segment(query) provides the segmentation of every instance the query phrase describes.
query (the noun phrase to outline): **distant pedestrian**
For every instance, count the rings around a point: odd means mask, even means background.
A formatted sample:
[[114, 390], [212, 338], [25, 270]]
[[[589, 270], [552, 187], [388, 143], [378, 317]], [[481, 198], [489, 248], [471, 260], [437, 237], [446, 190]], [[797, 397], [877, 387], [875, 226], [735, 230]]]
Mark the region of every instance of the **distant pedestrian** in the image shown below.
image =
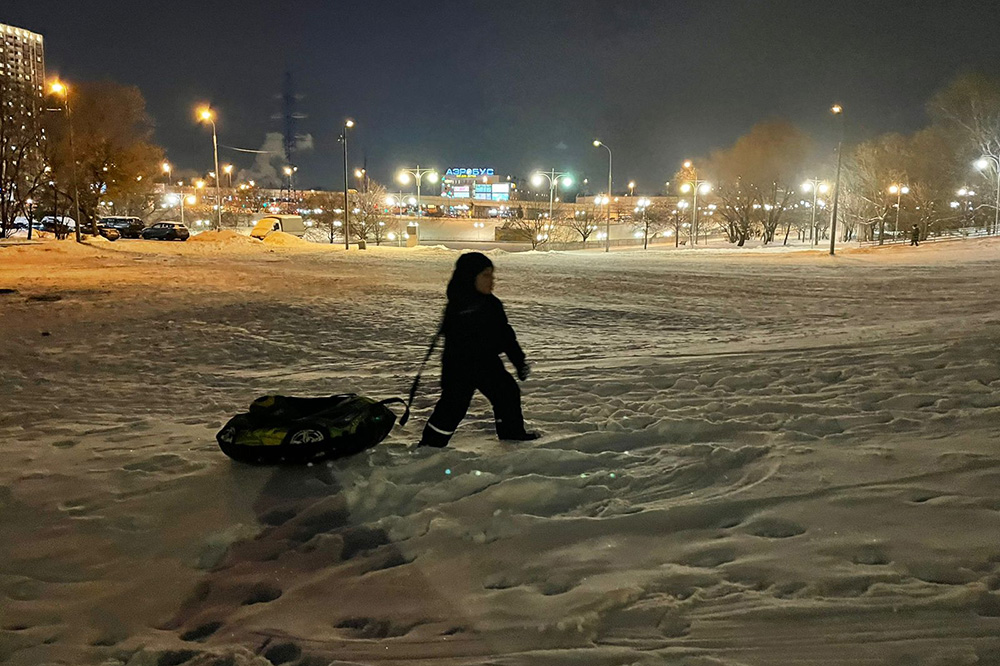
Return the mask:
[[911, 246], [919, 246], [920, 236], [920, 230], [919, 225], [913, 224], [911, 228]]
[[529, 373], [529, 365], [506, 316], [502, 303], [493, 293], [493, 262], [484, 254], [472, 252], [459, 257], [447, 289], [448, 301], [440, 332], [446, 338], [442, 357], [441, 396], [423, 431], [420, 446], [445, 447], [466, 414], [475, 391], [479, 390], [493, 405], [497, 437], [502, 440], [528, 441], [538, 438], [538, 433], [526, 432], [522, 412], [520, 390], [517, 383], [505, 368], [499, 355], [505, 354], [515, 367], [519, 379], [525, 380]]

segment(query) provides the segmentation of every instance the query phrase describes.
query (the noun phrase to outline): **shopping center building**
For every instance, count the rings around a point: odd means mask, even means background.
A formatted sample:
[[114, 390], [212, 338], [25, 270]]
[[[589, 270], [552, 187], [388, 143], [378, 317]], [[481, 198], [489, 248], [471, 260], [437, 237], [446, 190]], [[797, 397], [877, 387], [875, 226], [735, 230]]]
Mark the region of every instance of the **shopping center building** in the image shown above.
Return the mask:
[[496, 172], [494, 168], [488, 167], [452, 167], [445, 170], [441, 177], [441, 194], [443, 198], [490, 202], [507, 202], [516, 197], [516, 183], [512, 182], [509, 176], [502, 179]]

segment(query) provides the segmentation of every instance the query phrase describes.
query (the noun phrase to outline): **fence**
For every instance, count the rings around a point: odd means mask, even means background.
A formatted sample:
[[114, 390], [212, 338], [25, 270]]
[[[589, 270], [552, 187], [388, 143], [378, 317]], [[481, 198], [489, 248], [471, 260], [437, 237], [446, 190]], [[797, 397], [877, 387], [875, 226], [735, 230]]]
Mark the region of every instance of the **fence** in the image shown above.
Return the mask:
[[[998, 234], [985, 227], [966, 227], [960, 228], [934, 231], [920, 238], [920, 243], [955, 240], [961, 240], [970, 238], [991, 237]], [[893, 245], [908, 245], [911, 241], [910, 232], [900, 232], [893, 237], [890, 231], [882, 244], [883, 247]], [[881, 246], [877, 237], [871, 240], [859, 241], [860, 246]]]
[[[602, 239], [598, 240], [590, 239], [585, 243], [581, 241], [563, 242], [547, 242], [538, 246], [538, 250], [550, 250], [561, 251], [591, 249], [603, 249], [606, 245], [606, 241]], [[642, 247], [643, 243], [643, 238], [626, 238], [624, 239], [613, 239], [609, 242], [611, 247]], [[648, 244], [649, 246], [658, 245], [674, 245], [674, 239], [650, 238]], [[680, 242], [681, 246], [686, 245], [687, 239], [682, 238]]]

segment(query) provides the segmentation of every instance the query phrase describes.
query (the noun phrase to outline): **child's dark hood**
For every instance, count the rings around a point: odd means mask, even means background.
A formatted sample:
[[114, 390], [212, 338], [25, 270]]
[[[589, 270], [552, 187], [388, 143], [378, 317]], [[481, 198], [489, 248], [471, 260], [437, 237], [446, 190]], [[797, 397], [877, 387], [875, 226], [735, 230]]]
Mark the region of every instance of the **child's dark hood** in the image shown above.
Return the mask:
[[461, 255], [457, 261], [455, 268], [447, 288], [447, 294], [449, 305], [460, 305], [473, 301], [478, 293], [475, 287], [476, 277], [483, 271], [494, 266], [492, 262], [485, 254], [477, 252], [469, 252]]

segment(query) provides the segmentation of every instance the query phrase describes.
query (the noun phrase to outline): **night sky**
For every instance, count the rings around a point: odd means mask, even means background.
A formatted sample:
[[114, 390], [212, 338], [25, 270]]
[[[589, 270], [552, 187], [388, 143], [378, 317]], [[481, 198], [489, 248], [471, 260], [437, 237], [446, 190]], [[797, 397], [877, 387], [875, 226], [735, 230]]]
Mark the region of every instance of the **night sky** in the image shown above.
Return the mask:
[[[614, 149], [616, 190], [633, 178], [649, 193], [672, 176], [681, 160], [727, 145], [760, 119], [783, 116], [825, 141], [832, 136], [827, 107], [840, 100], [849, 112], [850, 135], [856, 139], [887, 130], [913, 131], [924, 123], [924, 104], [932, 93], [956, 74], [970, 68], [1000, 76], [1000, 3], [898, 0], [835, 1], [540, 0], [391, 2], [371, 0], [198, 2], [3, 0], [0, 21], [44, 34], [48, 72], [72, 81], [107, 78], [141, 87], [157, 125], [156, 138], [177, 168], [211, 169], [211, 135], [194, 121], [194, 106], [206, 100], [218, 110], [221, 145], [260, 149], [268, 132], [277, 132], [284, 71], [292, 71], [301, 100], [300, 132], [313, 135], [314, 149], [300, 154], [299, 186], [332, 187], [342, 182], [341, 152], [337, 139], [344, 117], [355, 118], [351, 167], [359, 166], [366, 156], [370, 174], [385, 182], [402, 165], [493, 167], [502, 173], [527, 174], [537, 168], [567, 169], [596, 181], [606, 178], [606, 152], [590, 144], [598, 136]], [[247, 169], [254, 158], [223, 149], [219, 159]]]

